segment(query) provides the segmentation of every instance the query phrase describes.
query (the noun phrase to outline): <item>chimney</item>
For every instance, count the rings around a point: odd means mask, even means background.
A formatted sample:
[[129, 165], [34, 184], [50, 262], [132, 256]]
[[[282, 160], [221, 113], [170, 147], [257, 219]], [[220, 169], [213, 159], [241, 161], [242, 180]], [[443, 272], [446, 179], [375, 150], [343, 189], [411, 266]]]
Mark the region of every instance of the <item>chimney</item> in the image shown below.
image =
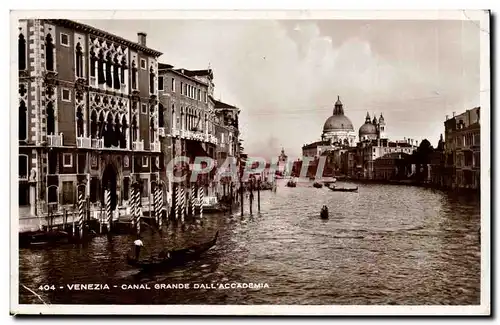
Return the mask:
[[452, 116], [455, 117], [456, 112], [454, 112], [453, 111]]
[[146, 46], [146, 38], [147, 34], [143, 32], [138, 32], [138, 43], [143, 46]]
[[418, 141], [416, 139], [415, 144], [415, 146], [418, 147]]
[[446, 120], [450, 119], [449, 118], [449, 115], [446, 115]]

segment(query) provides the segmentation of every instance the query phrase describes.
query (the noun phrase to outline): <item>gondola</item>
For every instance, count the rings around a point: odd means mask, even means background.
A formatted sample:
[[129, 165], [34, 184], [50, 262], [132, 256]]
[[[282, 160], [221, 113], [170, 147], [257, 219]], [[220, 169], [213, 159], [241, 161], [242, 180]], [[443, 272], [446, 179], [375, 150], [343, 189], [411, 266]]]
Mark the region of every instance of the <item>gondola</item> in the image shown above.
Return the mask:
[[352, 188], [343, 188], [339, 187], [332, 186], [328, 187], [330, 190], [340, 192], [356, 192], [358, 191], [358, 187]]
[[313, 185], [313, 187], [318, 188], [322, 188], [323, 186], [324, 185], [318, 182], [314, 182]]
[[137, 260], [128, 254], [126, 256], [128, 264], [141, 269], [144, 271], [149, 271], [161, 269], [163, 270], [182, 265], [194, 259], [215, 245], [218, 235], [218, 230], [217, 232], [212, 240], [206, 243], [201, 244], [182, 249], [171, 251], [165, 251], [160, 253], [158, 257], [152, 257], [148, 259], [141, 260]]
[[292, 181], [294, 180], [289, 180], [286, 185], [288, 187], [296, 187], [296, 182]]

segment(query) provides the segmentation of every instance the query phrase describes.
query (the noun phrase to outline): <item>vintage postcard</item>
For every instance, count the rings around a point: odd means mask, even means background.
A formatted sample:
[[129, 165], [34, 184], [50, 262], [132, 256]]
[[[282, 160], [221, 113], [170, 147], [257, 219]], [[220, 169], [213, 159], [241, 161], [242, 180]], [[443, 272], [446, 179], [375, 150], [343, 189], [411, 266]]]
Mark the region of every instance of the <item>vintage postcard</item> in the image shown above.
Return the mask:
[[11, 240], [11, 314], [297, 315], [490, 315], [490, 12], [473, 10], [437, 11], [128, 11], [12, 12], [11, 17]]

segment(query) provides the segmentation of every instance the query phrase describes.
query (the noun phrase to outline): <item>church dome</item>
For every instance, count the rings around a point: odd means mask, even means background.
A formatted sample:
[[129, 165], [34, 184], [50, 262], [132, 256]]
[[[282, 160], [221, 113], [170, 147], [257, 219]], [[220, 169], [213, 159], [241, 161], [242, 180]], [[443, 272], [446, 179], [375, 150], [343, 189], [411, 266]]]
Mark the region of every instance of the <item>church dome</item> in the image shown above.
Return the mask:
[[360, 127], [359, 132], [359, 137], [361, 140], [364, 136], [373, 135], [377, 135], [377, 129], [374, 123], [372, 123], [368, 112], [365, 119], [365, 123]]
[[376, 135], [377, 133], [377, 131], [376, 126], [371, 123], [366, 123], [362, 125], [359, 130], [359, 136], [361, 137], [364, 135]]
[[343, 105], [338, 96], [332, 116], [331, 116], [325, 121], [323, 129], [323, 133], [333, 132], [338, 131], [354, 131], [354, 127], [348, 117], [344, 115]]
[[324, 124], [323, 131], [324, 133], [328, 132], [337, 131], [354, 131], [354, 128], [351, 121], [344, 115], [333, 115], [328, 118]]

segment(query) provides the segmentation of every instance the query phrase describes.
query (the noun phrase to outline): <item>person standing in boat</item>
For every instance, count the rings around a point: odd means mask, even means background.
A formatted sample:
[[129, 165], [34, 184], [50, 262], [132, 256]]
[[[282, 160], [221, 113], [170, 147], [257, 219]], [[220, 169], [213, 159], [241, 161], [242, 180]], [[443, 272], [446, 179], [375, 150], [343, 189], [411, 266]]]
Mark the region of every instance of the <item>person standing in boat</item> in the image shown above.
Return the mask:
[[138, 260], [139, 260], [140, 253], [142, 246], [143, 248], [143, 243], [141, 239], [138, 238], [138, 239], [134, 241], [135, 251], [135, 259]]

